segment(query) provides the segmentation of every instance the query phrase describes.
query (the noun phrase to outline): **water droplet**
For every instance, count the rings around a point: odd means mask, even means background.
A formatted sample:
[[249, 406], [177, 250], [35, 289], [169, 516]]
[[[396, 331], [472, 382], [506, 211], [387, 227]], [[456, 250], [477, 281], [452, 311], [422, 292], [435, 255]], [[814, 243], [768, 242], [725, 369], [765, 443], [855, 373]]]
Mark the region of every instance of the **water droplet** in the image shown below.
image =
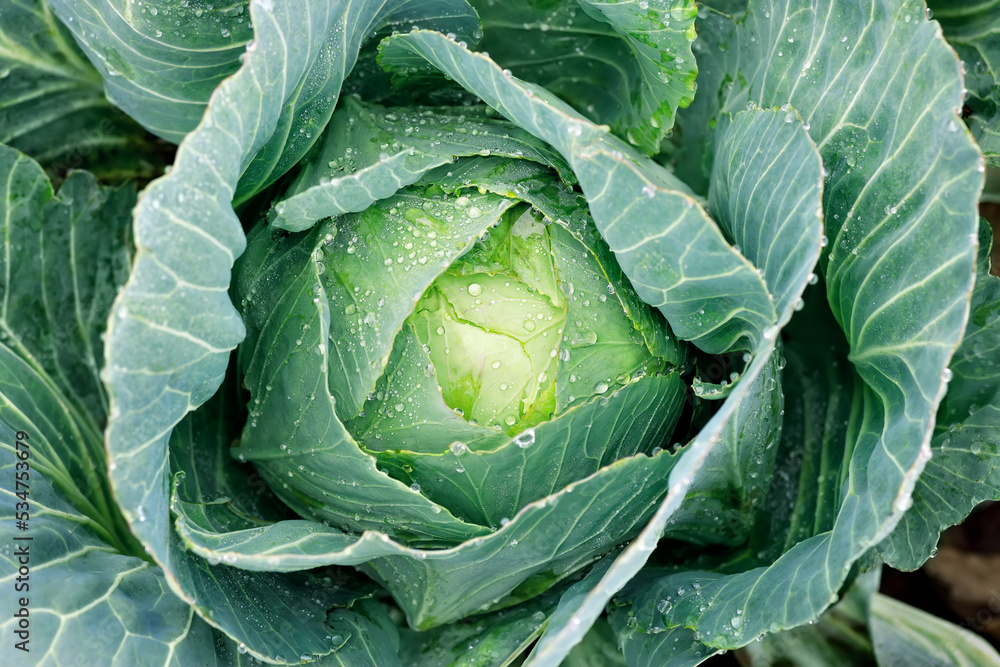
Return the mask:
[[522, 327], [527, 331], [535, 331], [535, 324], [533, 320], [529, 319], [523, 322]]
[[499, 369], [501, 366], [501, 362], [498, 360], [496, 360], [491, 363], [491, 367], [494, 369]]
[[534, 429], [528, 429], [523, 432], [514, 438], [514, 443], [521, 448], [527, 448], [532, 446], [535, 442], [535, 433]]
[[482, 294], [483, 290], [482, 286], [477, 283], [471, 283], [468, 288], [468, 293], [472, 296], [478, 296]]
[[458, 441], [454, 441], [449, 447], [450, 451], [457, 456], [463, 455], [469, 451], [467, 446], [464, 442]]

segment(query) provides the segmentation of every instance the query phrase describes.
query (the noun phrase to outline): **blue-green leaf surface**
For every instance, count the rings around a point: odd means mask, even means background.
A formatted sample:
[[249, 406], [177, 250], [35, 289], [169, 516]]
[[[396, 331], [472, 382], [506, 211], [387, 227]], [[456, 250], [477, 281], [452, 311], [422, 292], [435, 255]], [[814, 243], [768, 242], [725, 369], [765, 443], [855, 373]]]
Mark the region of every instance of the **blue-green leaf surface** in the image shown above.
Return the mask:
[[[611, 618], [627, 650], [640, 658], [655, 661], [700, 661], [708, 649], [704, 642], [692, 640], [696, 631], [679, 625], [671, 627], [665, 615], [684, 596], [700, 599], [702, 586], [726, 572], [738, 572], [761, 562], [770, 562], [799, 542], [832, 527], [841, 501], [841, 490], [846, 472], [842, 464], [851, 451], [845, 444], [852, 409], [853, 370], [842, 361], [830, 362], [846, 357], [846, 347], [825, 302], [824, 292], [820, 286], [808, 293], [802, 319], [795, 318], [784, 331], [787, 341], [771, 372], [781, 368], [780, 387], [771, 392], [772, 410], [779, 390], [785, 394], [781, 441], [770, 449], [766, 433], [741, 433], [742, 437], [721, 439], [725, 452], [744, 453], [743, 465], [731, 464], [741, 475], [707, 464], [695, 484], [708, 487], [708, 493], [694, 490], [671, 519], [681, 524], [667, 529], [699, 542], [700, 533], [683, 530], [682, 516], [691, 522], [692, 510], [706, 505], [713, 511], [702, 514], [700, 523], [708, 535], [720, 533], [715, 516], [750, 524], [748, 539], [738, 550], [724, 554], [710, 552], [682, 557], [680, 565], [644, 569], [612, 602]], [[756, 490], [755, 503], [744, 503], [742, 510], [728, 507], [712, 494], [724, 493], [727, 487], [738, 494], [743, 488]], [[760, 455], [774, 456], [773, 468], [753, 464]], [[767, 478], [768, 487], [762, 496], [754, 473]], [[746, 400], [744, 411], [753, 415], [753, 401]], [[726, 461], [716, 448], [709, 456]], [[709, 485], [713, 476], [718, 476], [718, 490]]]
[[139, 4], [94, 0], [83, 1], [47, 0], [69, 29], [103, 79], [107, 98], [151, 132], [176, 144], [198, 124], [212, 91], [239, 68], [241, 56], [254, 36], [248, 0], [207, 7], [203, 4], [175, 1]]
[[627, 661], [612, 629], [606, 620], [601, 617], [592, 627], [583, 638], [580, 644], [576, 645], [562, 664], [567, 667], [627, 667]]
[[13, 0], [5, 3], [0, 16], [0, 142], [23, 152], [39, 162], [52, 175], [61, 178], [71, 169], [84, 167], [103, 181], [120, 182], [129, 179], [148, 179], [157, 174], [166, 156], [152, 137], [126, 115], [114, 108], [104, 95], [101, 78], [74, 44], [72, 37], [51, 11], [48, 0]]
[[647, 154], [658, 152], [661, 138], [670, 131], [677, 110], [691, 103], [697, 70], [689, 45], [694, 38], [695, 3], [690, 0], [654, 0], [642, 3], [596, 0], [563, 0], [547, 3], [527, 3], [510, 0], [474, 2], [483, 22], [484, 37], [480, 45], [502, 67], [512, 70], [518, 77], [544, 87], [596, 123], [609, 125], [612, 131]]
[[838, 667], [842, 665], [916, 665], [922, 667], [945, 665], [991, 666], [1000, 664], [1000, 654], [981, 637], [966, 629], [879, 593], [879, 567], [859, 575], [840, 601], [821, 616], [816, 623], [765, 636], [744, 648], [741, 652], [751, 664], [769, 667], [792, 664], [819, 667]]
[[[810, 620], [832, 601], [851, 564], [892, 529], [909, 504], [911, 491], [930, 453], [928, 443], [935, 410], [944, 390], [944, 370], [964, 326], [973, 255], [976, 194], [982, 182], [983, 163], [970, 139], [953, 121], [962, 90], [957, 61], [924, 16], [920, 2], [836, 3], [759, 2], [751, 5], [729, 48], [740, 52], [731, 79], [746, 82], [733, 87], [725, 103], [732, 112], [752, 102], [765, 105], [792, 103], [807, 123], [822, 155], [827, 173], [823, 202], [830, 249], [822, 257], [828, 300], [851, 349], [848, 357], [864, 384], [860, 388], [847, 449], [852, 453], [837, 519], [831, 530], [799, 542], [770, 566], [722, 577], [714, 574], [699, 594], [672, 607], [666, 622], [699, 629], [705, 642], [718, 647], [737, 647], [763, 631], [792, 627]], [[852, 91], [849, 98], [834, 92], [835, 87]], [[886, 31], [876, 40], [874, 25]]]
[[1000, 166], [1000, 87], [997, 82], [1000, 69], [1000, 3], [995, 0], [929, 0], [927, 4], [935, 20], [939, 22], [946, 38], [963, 61], [967, 93], [964, 106], [968, 111], [967, 122], [991, 167]]
[[405, 629], [401, 631], [401, 661], [404, 667], [448, 667], [466, 664], [485, 665], [504, 667], [515, 662], [543, 630], [558, 596], [556, 592], [548, 592], [514, 607], [475, 617], [472, 622], [459, 622], [422, 632]]
[[967, 629], [881, 594], [872, 596], [870, 626], [875, 655], [880, 665], [912, 665], [916, 667], [934, 667], [941, 665], [960, 667], [995, 667], [1000, 665], [1000, 654], [982, 637]]
[[767, 286], [780, 324], [786, 323], [796, 303], [800, 298], [819, 257], [823, 232], [823, 167], [818, 151], [808, 135], [797, 112], [788, 104], [782, 108], [752, 109], [720, 117], [716, 130], [716, 151], [709, 191], [709, 211], [743, 255], [758, 268]]
[[[667, 494], [653, 516], [642, 531], [589, 590], [569, 601], [568, 620], [559, 626], [551, 625], [546, 644], [533, 653], [527, 665], [535, 667], [562, 660], [601, 614], [610, 599], [636, 576], [654, 550], [669, 520], [681, 506], [693, 480], [720, 439], [728, 421], [733, 418], [744, 397], [749, 395], [752, 384], [770, 362], [774, 347], [773, 343], [758, 352], [742, 378], [721, 407], [679, 456], [679, 460], [669, 473]], [[676, 635], [679, 642], [683, 635]]]
[[695, 639], [695, 632], [685, 628], [675, 627], [653, 634], [647, 634], [629, 627], [625, 615], [612, 611], [609, 618], [626, 663], [630, 667], [694, 667], [719, 652], [715, 649], [706, 647]]
[[[54, 0], [53, 5], [103, 76], [108, 97], [146, 128], [169, 141], [179, 142], [198, 126], [212, 95], [223, 89], [222, 83], [241, 68], [259, 46], [269, 42], [268, 31], [258, 19], [248, 0], [222, 5], [205, 5], [176, 0], [143, 7], [130, 2], [120, 7], [109, 0], [66, 1]], [[275, 69], [257, 66], [256, 85], [277, 90], [279, 111], [272, 120], [264, 107], [259, 109], [264, 131], [243, 150], [234, 149], [241, 173], [234, 197], [242, 202], [282, 176], [307, 153], [328, 123], [344, 79], [353, 66], [362, 42], [382, 27], [431, 27], [470, 36], [478, 29], [478, 18], [464, 0], [396, 0], [351, 6], [319, 4], [296, 7], [277, 5], [277, 13], [300, 8], [294, 17], [296, 38], [282, 45], [291, 58]], [[242, 134], [257, 132], [249, 127], [236, 132], [234, 140], [243, 144]], [[274, 2], [265, 2], [264, 18], [276, 8]]]
[[[330, 572], [326, 577], [310, 573], [250, 572], [234, 568], [229, 557], [212, 554], [207, 559], [188, 551], [179, 536], [171, 529], [163, 566], [170, 574], [173, 591], [207, 621], [237, 642], [236, 654], [285, 663], [298, 664], [303, 654], [323, 664], [391, 664], [397, 654], [390, 647], [395, 630], [380, 629], [378, 605], [356, 608], [356, 603], [371, 595], [375, 587], [346, 572]], [[244, 518], [248, 515], [278, 518], [284, 514], [268, 491], [264, 479], [249, 466], [237, 464], [230, 455], [231, 444], [238, 436], [244, 416], [238, 406], [239, 392], [232, 379], [210, 401], [183, 420], [172, 433], [170, 448], [175, 507], [186, 503], [198, 508], [204, 504], [231, 508]]]
[[815, 623], [764, 636], [744, 647], [740, 652], [756, 667], [778, 667], [782, 665], [808, 665], [812, 667], [839, 667], [843, 665], [862, 667], [876, 665], [869, 629], [872, 596], [877, 593], [879, 582], [878, 570], [873, 570], [858, 577], [844, 596], [821, 616]]
[[692, 484], [683, 505], [669, 520], [664, 536], [697, 544], [743, 544], [747, 538], [770, 486], [784, 413], [784, 399], [779, 365], [783, 359], [779, 349], [759, 375], [739, 381], [750, 383], [749, 395], [738, 403], [732, 416], [727, 420], [718, 440], [710, 450]]
[[134, 197], [132, 189], [99, 189], [90, 173], [75, 172], [56, 196], [38, 163], [10, 148], [0, 146], [0, 180], [3, 184], [0, 205], [5, 252], [0, 257], [0, 365], [3, 369], [1, 415], [9, 423], [36, 433], [40, 439], [33, 464], [80, 511], [104, 528], [103, 539], [127, 552], [134, 546], [116, 508], [107, 483], [101, 433], [106, 419], [107, 399], [98, 375], [102, 362], [101, 337], [106, 311], [128, 272], [125, 228]]
[[[165, 574], [149, 561], [129, 533], [109, 493], [101, 433], [106, 417], [106, 398], [98, 378], [105, 313], [127, 273], [126, 226], [134, 195], [131, 189], [99, 188], [90, 173], [74, 172], [55, 196], [39, 165], [11, 148], [0, 147], [0, 219], [4, 220], [0, 336], [0, 477], [4, 499], [0, 536], [8, 546], [0, 562], [0, 579], [13, 594], [16, 582], [29, 586], [3, 600], [3, 631], [13, 642], [18, 598], [30, 599], [31, 652], [23, 655], [32, 664], [67, 664], [83, 655], [99, 664], [215, 665], [217, 660], [211, 630], [185, 603], [171, 594]], [[20, 544], [29, 546], [30, 574], [20, 583], [22, 561], [15, 548]], [[28, 514], [26, 530], [17, 530], [14, 514]], [[24, 663], [11, 645], [11, 659]]]
[[[0, 583], [11, 592], [0, 605], [3, 615], [0, 629], [8, 639], [8, 664], [71, 664], [83, 655], [92, 664], [133, 664], [175, 666], [217, 664], [212, 631], [186, 603], [171, 594], [163, 571], [143, 558], [119, 553], [104, 538], [103, 527], [81, 513], [51, 485], [40, 468], [28, 474], [30, 515], [28, 531], [15, 531], [15, 503], [23, 502], [15, 494], [16, 455], [14, 430], [0, 422], [0, 481], [4, 500], [0, 536], [9, 547], [0, 558]], [[19, 597], [30, 599], [30, 640], [26, 645], [30, 652], [22, 655], [15, 648]], [[44, 417], [25, 404], [23, 416], [16, 425], [31, 430], [30, 444], [45, 447], [44, 435], [29, 425], [28, 419]], [[26, 587], [14, 594], [20, 566], [18, 547], [27, 547], [31, 564]], [[15, 541], [27, 537], [31, 541]]]
[[949, 366], [951, 377], [947, 394], [939, 409], [935, 433], [931, 445], [933, 454], [913, 492], [913, 504], [894, 531], [879, 547], [882, 557], [893, 567], [908, 570], [916, 569], [932, 555], [941, 532], [946, 528], [962, 521], [979, 502], [1000, 498], [1000, 408], [997, 403], [1000, 392], [1000, 366], [996, 360], [1000, 344], [1000, 279], [990, 274], [991, 231], [983, 220], [980, 224], [980, 248], [975, 287], [972, 295], [971, 312], [962, 342]]
[[[296, 574], [289, 575], [270, 572], [247, 572], [228, 565], [229, 559], [205, 558], [191, 552], [175, 534], [171, 534], [164, 568], [171, 573], [173, 590], [202, 617], [239, 643], [240, 651], [256, 657], [284, 663], [297, 664], [301, 654], [337, 660], [345, 640], [350, 639], [351, 633], [341, 633], [339, 640], [331, 630], [327, 610], [341, 602], [340, 582]], [[353, 648], [368, 651], [368, 643], [356, 633]], [[191, 444], [182, 437], [174, 443], [185, 448]], [[338, 613], [347, 615], [346, 622], [351, 623], [350, 610], [338, 609]], [[252, 475], [247, 481], [254, 482]]]

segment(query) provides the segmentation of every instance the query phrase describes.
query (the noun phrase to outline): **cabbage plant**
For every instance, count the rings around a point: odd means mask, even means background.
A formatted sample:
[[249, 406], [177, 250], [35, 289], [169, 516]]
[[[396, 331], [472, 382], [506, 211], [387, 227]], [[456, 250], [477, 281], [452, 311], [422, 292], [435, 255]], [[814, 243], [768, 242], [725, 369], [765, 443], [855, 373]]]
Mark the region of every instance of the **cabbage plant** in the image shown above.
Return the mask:
[[[933, 555], [940, 532], [1000, 493], [997, 475], [997, 280], [990, 273], [991, 229], [977, 214], [993, 129], [992, 44], [972, 25], [994, 16], [990, 5], [952, 2], [930, 14], [922, 0], [682, 0], [521, 2], [514, 0], [143, 2], [20, 0], [0, 9], [0, 207], [5, 226], [0, 319], [0, 417], [4, 544], [31, 536], [30, 602], [3, 597], [2, 634], [28, 643], [11, 653], [25, 664], [696, 665], [723, 651], [764, 666], [811, 655], [825, 664], [926, 659], [1000, 663], [994, 650], [954, 626], [875, 593], [880, 566], [915, 569]], [[0, 574], [12, 586], [23, 563], [5, 549]]]

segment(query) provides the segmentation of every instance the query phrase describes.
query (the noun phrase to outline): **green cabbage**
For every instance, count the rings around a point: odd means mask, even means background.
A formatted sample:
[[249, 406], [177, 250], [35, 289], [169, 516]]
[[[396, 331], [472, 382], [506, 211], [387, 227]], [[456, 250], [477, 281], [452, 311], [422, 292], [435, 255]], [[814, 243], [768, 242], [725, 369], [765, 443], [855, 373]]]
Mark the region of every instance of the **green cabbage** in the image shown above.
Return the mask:
[[694, 665], [727, 650], [751, 664], [940, 661], [998, 664], [995, 650], [954, 627], [876, 593], [880, 563], [913, 570], [933, 555], [941, 530], [962, 520], [979, 501], [999, 498], [1000, 291], [990, 263], [991, 230], [976, 214], [987, 163], [997, 162], [997, 1], [932, 2], [933, 19], [920, 0], [564, 0], [530, 3], [513, 0], [240, 0], [236, 2], [15, 0], [0, 7], [0, 409], [1, 579], [27, 598], [4, 597], [3, 637], [31, 643], [3, 649], [25, 664], [240, 665], [244, 664], [439, 665]]

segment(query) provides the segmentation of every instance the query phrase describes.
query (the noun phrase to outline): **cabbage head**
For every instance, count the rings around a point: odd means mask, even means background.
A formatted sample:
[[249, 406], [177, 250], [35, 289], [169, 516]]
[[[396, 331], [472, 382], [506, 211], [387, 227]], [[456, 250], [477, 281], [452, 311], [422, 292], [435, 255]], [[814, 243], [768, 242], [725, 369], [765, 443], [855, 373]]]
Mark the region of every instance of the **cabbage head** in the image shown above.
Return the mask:
[[[264, 222], [251, 234], [248, 251], [238, 265], [236, 292], [249, 333], [239, 356], [252, 407], [235, 456], [253, 463], [282, 501], [301, 515], [351, 533], [370, 531], [421, 550], [455, 548], [447, 561], [439, 560], [443, 551], [402, 552], [421, 559], [432, 576], [399, 576], [393, 560], [375, 558], [364, 567], [389, 588], [417, 626], [431, 626], [477, 611], [529, 599], [636, 534], [666, 492], [655, 480], [671, 468], [674, 458], [664, 451], [684, 406], [686, 346], [674, 337], [661, 314], [640, 300], [593, 223], [586, 201], [557, 172], [573, 177], [565, 163], [534, 137], [481, 107], [384, 109], [349, 99], [331, 122], [334, 127], [315, 162], [325, 167], [299, 177], [279, 221], [289, 227], [297, 197], [337, 197], [345, 175], [384, 165], [386, 150], [407, 155], [418, 146], [458, 153], [394, 194], [291, 235]], [[501, 548], [509, 564], [498, 578], [497, 560], [480, 555]], [[326, 155], [355, 154], [345, 143], [361, 146], [346, 167]], [[465, 587], [472, 573], [486, 585], [471, 596]], [[604, 508], [580, 522], [579, 503]], [[635, 511], [622, 516], [616, 509], [627, 495]], [[380, 143], [389, 146], [365, 157], [364, 146]]]

